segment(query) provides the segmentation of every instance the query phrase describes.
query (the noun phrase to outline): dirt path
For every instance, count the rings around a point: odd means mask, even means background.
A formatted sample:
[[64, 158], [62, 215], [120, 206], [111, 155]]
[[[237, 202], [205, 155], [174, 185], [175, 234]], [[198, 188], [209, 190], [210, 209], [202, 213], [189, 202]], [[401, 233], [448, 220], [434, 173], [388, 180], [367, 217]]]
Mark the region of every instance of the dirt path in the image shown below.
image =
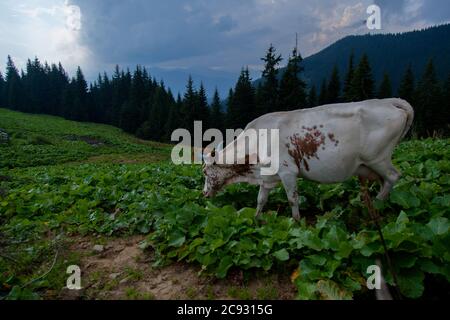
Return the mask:
[[152, 267], [153, 255], [150, 250], [140, 250], [139, 243], [145, 238], [138, 236], [122, 239], [115, 238], [111, 239], [79, 238], [74, 240], [69, 250], [80, 253], [80, 266], [82, 273], [82, 290], [78, 291], [64, 289], [58, 298], [63, 299], [291, 299], [295, 298], [295, 289], [289, 279], [289, 275], [279, 275], [275, 274], [256, 276], [244, 281], [242, 272], [231, 272], [227, 279], [221, 280], [199, 274], [200, 268], [186, 263], [175, 263], [165, 267], [157, 268]]

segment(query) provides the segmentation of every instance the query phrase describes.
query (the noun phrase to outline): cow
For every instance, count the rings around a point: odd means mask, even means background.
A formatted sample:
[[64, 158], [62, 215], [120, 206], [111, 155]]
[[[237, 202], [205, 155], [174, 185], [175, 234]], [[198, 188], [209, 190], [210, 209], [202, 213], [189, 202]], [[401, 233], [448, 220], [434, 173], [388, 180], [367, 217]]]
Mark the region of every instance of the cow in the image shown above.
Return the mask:
[[[205, 179], [203, 193], [205, 197], [212, 197], [225, 186], [233, 183], [244, 182], [260, 186], [257, 201], [256, 217], [260, 216], [268, 198], [270, 190], [280, 182], [284, 187], [295, 220], [300, 220], [297, 184], [297, 179], [301, 178], [325, 184], [343, 182], [356, 175], [361, 179], [376, 180], [381, 181], [381, 189], [376, 198], [384, 201], [401, 175], [392, 163], [393, 150], [411, 128], [414, 117], [414, 110], [407, 101], [395, 98], [389, 99], [375, 99], [358, 102], [331, 104], [308, 109], [303, 109], [285, 112], [278, 112], [266, 114], [250, 122], [236, 140], [221, 150], [207, 154], [204, 159], [203, 172]], [[244, 133], [250, 129], [279, 129], [279, 167], [277, 173], [272, 175], [261, 175], [261, 168], [267, 165], [260, 154], [249, 153], [245, 154], [246, 162], [239, 164], [219, 164], [216, 160], [220, 156], [225, 157], [230, 150], [243, 139]], [[252, 158], [258, 160], [252, 164], [247, 160]]]

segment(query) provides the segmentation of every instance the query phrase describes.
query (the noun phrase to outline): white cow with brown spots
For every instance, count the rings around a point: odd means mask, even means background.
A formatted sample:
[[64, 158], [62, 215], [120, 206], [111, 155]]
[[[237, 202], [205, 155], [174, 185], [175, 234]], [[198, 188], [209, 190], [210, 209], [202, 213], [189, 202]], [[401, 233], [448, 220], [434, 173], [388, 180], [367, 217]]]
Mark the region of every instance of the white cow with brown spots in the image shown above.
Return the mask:
[[[206, 179], [203, 192], [206, 197], [213, 196], [226, 185], [238, 182], [246, 182], [260, 186], [257, 202], [257, 216], [260, 215], [267, 201], [270, 190], [281, 181], [286, 191], [289, 202], [292, 208], [292, 214], [295, 219], [300, 219], [297, 186], [298, 177], [322, 183], [333, 183], [342, 182], [354, 176], [371, 180], [378, 179], [383, 183], [377, 199], [386, 199], [400, 175], [393, 165], [391, 159], [394, 148], [407, 133], [413, 123], [414, 111], [410, 104], [403, 99], [393, 99], [371, 100], [359, 102], [326, 105], [314, 108], [266, 114], [249, 123], [243, 133], [236, 139], [237, 144], [242, 143], [244, 133], [249, 129], [279, 129], [279, 169], [275, 175], [261, 175], [261, 168], [266, 165], [264, 156], [250, 152], [246, 154], [245, 164], [217, 164], [215, 159], [234, 151], [231, 144], [219, 152], [205, 157], [204, 175]], [[258, 159], [256, 163], [251, 165], [250, 159]]]

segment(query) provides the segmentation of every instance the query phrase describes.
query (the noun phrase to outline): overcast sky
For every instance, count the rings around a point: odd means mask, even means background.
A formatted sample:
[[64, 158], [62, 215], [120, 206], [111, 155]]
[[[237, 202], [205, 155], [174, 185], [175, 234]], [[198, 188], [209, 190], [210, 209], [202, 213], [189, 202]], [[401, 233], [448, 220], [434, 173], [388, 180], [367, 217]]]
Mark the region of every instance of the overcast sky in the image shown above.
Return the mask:
[[[241, 68], [247, 65], [255, 78], [259, 76], [262, 65], [260, 59], [271, 42], [286, 58], [295, 44], [295, 32], [299, 34], [299, 48], [304, 57], [311, 55], [344, 36], [369, 32], [364, 22], [367, 17], [366, 8], [375, 2], [381, 7], [382, 16], [382, 32], [407, 31], [450, 21], [450, 1], [446, 0], [235, 0], [195, 0], [191, 1], [171, 0], [159, 1], [147, 0], [29, 0], [0, 0], [0, 60], [5, 61], [9, 53], [19, 67], [23, 67], [27, 58], [37, 56], [43, 61], [56, 62], [61, 61], [67, 70], [72, 74], [77, 65], [81, 66], [89, 80], [93, 80], [98, 72], [111, 71], [115, 64], [133, 67], [137, 64], [146, 65], [153, 76], [163, 79], [175, 92], [182, 90], [188, 74], [192, 74], [197, 83], [202, 80], [210, 91], [216, 84], [223, 93], [234, 83]], [[0, 70], [4, 72], [4, 63], [1, 63]]]

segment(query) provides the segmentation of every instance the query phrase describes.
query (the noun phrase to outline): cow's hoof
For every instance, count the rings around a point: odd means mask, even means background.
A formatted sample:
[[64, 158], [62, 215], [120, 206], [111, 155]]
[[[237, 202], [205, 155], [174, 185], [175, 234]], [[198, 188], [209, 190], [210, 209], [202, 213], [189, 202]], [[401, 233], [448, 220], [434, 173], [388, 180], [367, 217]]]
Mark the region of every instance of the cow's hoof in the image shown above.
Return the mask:
[[299, 222], [301, 218], [300, 215], [293, 215], [293, 219], [297, 222]]

